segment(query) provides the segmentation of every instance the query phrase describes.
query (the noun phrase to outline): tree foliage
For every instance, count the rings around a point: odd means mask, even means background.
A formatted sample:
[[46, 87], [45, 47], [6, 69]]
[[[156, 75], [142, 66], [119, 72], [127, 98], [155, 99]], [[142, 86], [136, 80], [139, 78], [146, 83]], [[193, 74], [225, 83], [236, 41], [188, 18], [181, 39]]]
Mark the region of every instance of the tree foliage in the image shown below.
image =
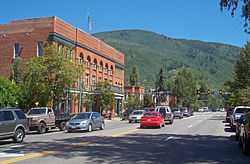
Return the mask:
[[19, 91], [20, 91], [18, 86], [14, 83], [16, 82], [11, 82], [11, 81], [2, 77], [0, 77], [0, 108], [10, 106], [16, 106], [18, 102], [19, 98]]
[[45, 48], [44, 56], [40, 57], [35, 57], [26, 62], [21, 63], [24, 67], [21, 74], [21, 84], [20, 84], [22, 91], [22, 96], [21, 107], [25, 108], [29, 108], [33, 106], [37, 102], [39, 102], [39, 105], [46, 106], [49, 102], [53, 107], [65, 97], [64, 93], [65, 89], [69, 88], [73, 83], [79, 77], [82, 72], [82, 68], [75, 64], [65, 56], [65, 55], [62, 51], [58, 51], [55, 45], [48, 44]]
[[163, 69], [162, 67], [157, 75], [155, 84], [156, 88], [156, 91], [159, 91], [157, 92], [161, 91], [165, 91], [165, 81]]
[[250, 21], [250, 0], [220, 0], [220, 4], [221, 10], [226, 10], [230, 11], [232, 16], [234, 16], [236, 14], [237, 10], [237, 8], [240, 8], [241, 10], [241, 15], [245, 21], [244, 27], [245, 31], [245, 32], [250, 33], [250, 23], [249, 25]]
[[138, 80], [139, 76], [137, 68], [134, 66], [132, 69], [132, 73], [130, 75], [130, 86], [138, 86]]
[[110, 84], [109, 86], [108, 82], [105, 81], [101, 81], [97, 83], [95, 91], [96, 94], [92, 96], [96, 96], [94, 100], [100, 103], [100, 111], [102, 114], [102, 111], [106, 110], [111, 109], [113, 104], [114, 104], [114, 95], [112, 91], [110, 89]]
[[177, 73], [174, 85], [175, 86], [174, 88], [177, 98], [178, 103], [179, 105], [188, 107], [195, 101], [196, 97], [196, 82], [194, 77], [193, 76], [192, 72], [187, 69], [183, 68]]
[[230, 81], [224, 84], [226, 85], [227, 91], [231, 93], [231, 95], [229, 98], [229, 104], [232, 105], [232, 106], [245, 104], [249, 102], [249, 98], [250, 98], [248, 93], [250, 86], [250, 42], [247, 42], [247, 43], [244, 48], [241, 49], [240, 53], [240, 57], [236, 64], [235, 63], [234, 80], [232, 81]]

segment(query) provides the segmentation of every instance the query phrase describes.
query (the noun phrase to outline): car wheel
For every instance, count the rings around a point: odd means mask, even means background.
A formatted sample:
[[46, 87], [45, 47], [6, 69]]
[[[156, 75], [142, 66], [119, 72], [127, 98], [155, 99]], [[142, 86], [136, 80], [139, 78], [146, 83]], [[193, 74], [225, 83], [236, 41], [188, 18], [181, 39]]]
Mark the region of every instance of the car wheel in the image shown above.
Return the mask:
[[47, 130], [46, 125], [45, 123], [40, 123], [40, 126], [38, 131], [41, 135], [42, 134], [46, 133]]
[[24, 130], [20, 128], [19, 128], [15, 131], [14, 135], [14, 139], [13, 137], [14, 142], [19, 143], [21, 143], [23, 141], [25, 134]]
[[100, 129], [103, 130], [104, 130], [105, 126], [104, 122], [103, 124], [102, 122]]
[[60, 131], [64, 131], [66, 127], [66, 123], [65, 122], [61, 122], [59, 126]]
[[140, 125], [140, 129], [144, 129], [144, 126]]
[[129, 123], [132, 123], [131, 119], [130, 121], [129, 119]]
[[90, 123], [88, 126], [88, 131], [91, 132], [92, 130], [92, 125]]

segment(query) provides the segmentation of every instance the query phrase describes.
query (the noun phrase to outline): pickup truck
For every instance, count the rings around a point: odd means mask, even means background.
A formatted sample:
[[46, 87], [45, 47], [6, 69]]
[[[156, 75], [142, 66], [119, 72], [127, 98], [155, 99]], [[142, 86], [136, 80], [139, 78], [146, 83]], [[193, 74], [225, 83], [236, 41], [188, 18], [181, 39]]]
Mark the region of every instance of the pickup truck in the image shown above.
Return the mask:
[[58, 127], [60, 130], [64, 130], [67, 121], [70, 120], [70, 115], [69, 113], [64, 111], [60, 113], [60, 112], [54, 110], [48, 107], [35, 107], [37, 108], [32, 108], [28, 111], [27, 115], [29, 127], [29, 130], [35, 130], [39, 132], [40, 134], [45, 133], [52, 129], [54, 129]]

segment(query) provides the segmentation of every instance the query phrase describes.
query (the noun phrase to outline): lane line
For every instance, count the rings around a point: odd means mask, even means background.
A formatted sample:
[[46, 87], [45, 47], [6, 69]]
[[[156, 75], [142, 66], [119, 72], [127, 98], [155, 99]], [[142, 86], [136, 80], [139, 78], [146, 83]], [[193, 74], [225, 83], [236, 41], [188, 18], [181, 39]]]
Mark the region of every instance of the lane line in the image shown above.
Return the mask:
[[0, 158], [4, 158], [17, 157], [24, 156], [24, 154], [18, 153], [0, 153]]
[[116, 133], [110, 136], [113, 137], [118, 137], [126, 135], [130, 133], [138, 131], [138, 129], [131, 129], [133, 130], [129, 130], [118, 133]]
[[23, 155], [25, 156], [10, 159], [6, 160], [0, 162], [2, 164], [11, 164], [25, 160], [31, 159], [34, 158], [42, 157], [47, 156], [53, 154], [55, 154], [55, 151], [42, 151], [44, 152], [30, 153]]
[[[43, 157], [48, 156], [54, 154], [56, 154], [56, 151], [43, 151], [41, 152], [29, 153], [25, 154], [22, 156], [14, 158], [9, 159], [2, 161], [0, 161], [0, 164], [11, 164], [22, 161], [35, 158]], [[112, 137], [118, 137], [126, 135], [133, 132], [138, 131], [138, 129], [132, 129], [130, 130], [129, 130], [113, 134], [113, 135], [110, 136]], [[71, 144], [68, 145], [66, 143], [65, 146], [69, 146], [78, 147], [89, 145], [92, 143], [90, 142], [81, 142], [83, 143]]]
[[194, 125], [189, 125], [188, 128], [192, 128], [193, 126]]

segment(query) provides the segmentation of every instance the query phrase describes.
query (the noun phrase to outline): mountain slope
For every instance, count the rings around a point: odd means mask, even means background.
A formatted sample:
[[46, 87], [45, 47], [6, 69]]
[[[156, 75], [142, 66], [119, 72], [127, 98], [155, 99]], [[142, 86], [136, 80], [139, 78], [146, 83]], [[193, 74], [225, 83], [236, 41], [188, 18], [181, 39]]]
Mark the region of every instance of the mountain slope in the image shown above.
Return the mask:
[[125, 74], [126, 82], [128, 82], [129, 75], [134, 65], [138, 68], [140, 77], [140, 82], [149, 87], [153, 87], [156, 74], [158, 73], [161, 67], [163, 67], [166, 73], [166, 77], [170, 76], [171, 72], [183, 67], [187, 67], [203, 75], [204, 78], [207, 79], [211, 86], [216, 87], [220, 87], [226, 80], [230, 80], [232, 77], [232, 72], [234, 64], [237, 59], [239, 52], [239, 47], [217, 43], [204, 42], [195, 40], [175, 39], [159, 34], [151, 32], [139, 30], [123, 30], [119, 31], [113, 31], [94, 34], [96, 36], [125, 54]]

